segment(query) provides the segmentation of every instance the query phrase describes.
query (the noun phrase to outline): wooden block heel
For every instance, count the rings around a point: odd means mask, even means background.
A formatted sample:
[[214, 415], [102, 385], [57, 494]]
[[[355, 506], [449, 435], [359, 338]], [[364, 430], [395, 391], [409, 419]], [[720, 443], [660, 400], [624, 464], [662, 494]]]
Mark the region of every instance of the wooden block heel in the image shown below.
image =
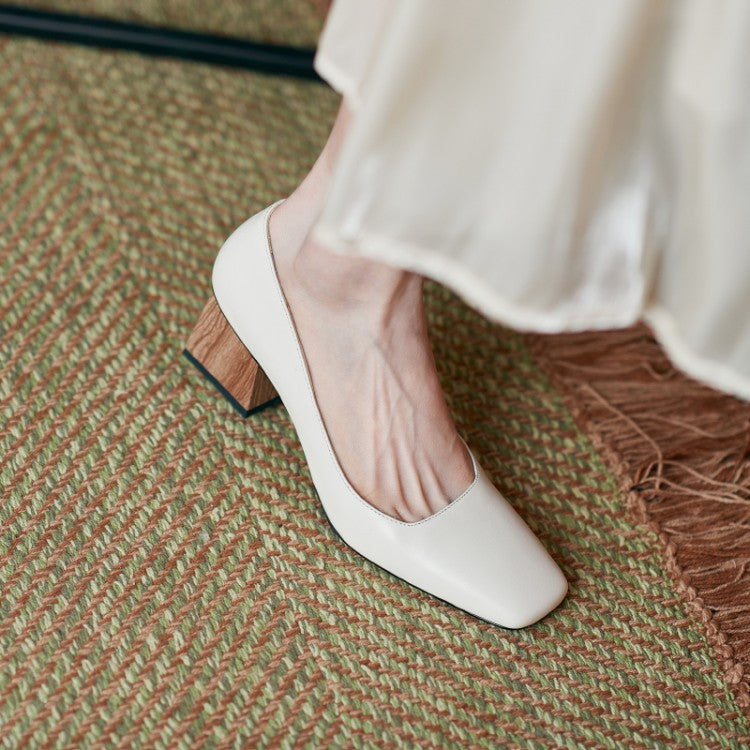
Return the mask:
[[212, 294], [187, 342], [184, 354], [218, 389], [237, 410], [245, 417], [279, 400], [275, 389], [263, 371], [232, 329], [219, 307], [215, 298]]

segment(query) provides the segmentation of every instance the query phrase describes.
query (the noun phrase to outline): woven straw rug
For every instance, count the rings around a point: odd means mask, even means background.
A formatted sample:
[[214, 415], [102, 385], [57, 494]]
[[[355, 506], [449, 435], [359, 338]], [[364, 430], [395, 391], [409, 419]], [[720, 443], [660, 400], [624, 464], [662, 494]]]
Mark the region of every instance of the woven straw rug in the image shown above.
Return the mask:
[[566, 603], [539, 625], [517, 633], [492, 627], [418, 592], [359, 558], [333, 535], [320, 509], [292, 426], [282, 405], [243, 421], [181, 357], [182, 346], [209, 291], [210, 266], [221, 240], [248, 215], [290, 190], [319, 150], [336, 109], [336, 98], [322, 86], [204, 66], [0, 37], [0, 243], [0, 393], [3, 427], [0, 437], [0, 592], [0, 741], [3, 747], [254, 747], [258, 746], [591, 747], [740, 747], [750, 734], [696, 610], [685, 603], [664, 564], [660, 539], [629, 512], [624, 493], [519, 335], [491, 325], [434, 284], [428, 288], [428, 306], [439, 367], [460, 428], [488, 471], [560, 562], [573, 585]]

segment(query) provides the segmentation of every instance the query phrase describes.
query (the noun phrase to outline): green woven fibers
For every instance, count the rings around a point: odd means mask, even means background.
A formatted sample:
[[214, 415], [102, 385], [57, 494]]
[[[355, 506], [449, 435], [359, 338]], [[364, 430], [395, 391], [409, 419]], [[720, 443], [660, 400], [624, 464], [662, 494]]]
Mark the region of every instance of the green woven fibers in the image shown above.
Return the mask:
[[516, 335], [488, 323], [438, 286], [428, 287], [428, 306], [439, 366], [460, 427], [479, 459], [563, 566], [573, 585], [565, 605], [537, 626], [516, 633], [484, 624], [396, 580], [347, 549], [330, 530], [318, 505], [294, 430], [282, 405], [243, 422], [180, 354], [209, 290], [210, 265], [223, 238], [247, 216], [289, 191], [317, 155], [336, 110], [336, 97], [322, 86], [192, 64], [3, 37], [0, 41], [0, 349], [2, 429], [0, 436], [0, 746], [5, 747], [385, 747], [736, 747], [748, 731], [696, 622], [665, 577], [654, 536], [634, 524], [612, 479]]

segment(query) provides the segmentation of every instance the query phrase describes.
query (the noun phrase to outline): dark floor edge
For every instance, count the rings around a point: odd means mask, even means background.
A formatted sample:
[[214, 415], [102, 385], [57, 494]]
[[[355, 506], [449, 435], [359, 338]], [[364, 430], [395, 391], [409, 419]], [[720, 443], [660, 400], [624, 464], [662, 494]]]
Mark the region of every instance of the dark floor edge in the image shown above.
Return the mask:
[[226, 36], [144, 25], [91, 16], [35, 10], [12, 5], [0, 5], [0, 33], [15, 34], [94, 47], [134, 51], [148, 55], [165, 56], [267, 73], [279, 74], [321, 82], [313, 66], [315, 50], [281, 45], [267, 44]]

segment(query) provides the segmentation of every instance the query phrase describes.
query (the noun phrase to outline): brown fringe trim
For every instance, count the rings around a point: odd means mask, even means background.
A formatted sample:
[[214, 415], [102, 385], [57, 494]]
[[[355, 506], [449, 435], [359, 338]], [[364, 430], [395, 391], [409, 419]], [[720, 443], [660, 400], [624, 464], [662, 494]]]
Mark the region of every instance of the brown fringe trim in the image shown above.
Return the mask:
[[705, 387], [675, 369], [644, 324], [622, 330], [548, 336], [531, 334], [526, 337], [538, 361], [562, 393], [579, 424], [594, 443], [617, 476], [638, 519], [656, 532], [663, 546], [666, 563], [680, 593], [698, 614], [739, 705], [750, 715], [750, 497], [750, 404]]

